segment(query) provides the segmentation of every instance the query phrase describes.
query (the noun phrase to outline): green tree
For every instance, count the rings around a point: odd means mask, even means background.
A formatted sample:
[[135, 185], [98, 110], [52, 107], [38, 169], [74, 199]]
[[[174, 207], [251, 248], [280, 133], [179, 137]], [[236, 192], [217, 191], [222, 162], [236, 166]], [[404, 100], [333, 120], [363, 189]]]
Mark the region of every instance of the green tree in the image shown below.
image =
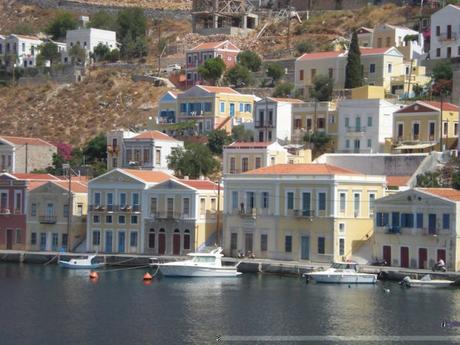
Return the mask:
[[415, 98], [419, 98], [423, 96], [425, 92], [425, 87], [422, 85], [416, 84], [413, 86], [413, 90]]
[[322, 154], [328, 152], [333, 152], [333, 145], [332, 138], [324, 133], [320, 132], [316, 132], [312, 133], [307, 133], [304, 137], [304, 141], [310, 144], [311, 149], [312, 148], [314, 157], [317, 157]]
[[88, 27], [93, 28], [108, 30], [115, 31], [117, 30], [117, 17], [105, 11], [98, 11], [92, 15], [89, 24], [88, 22]]
[[219, 57], [206, 60], [204, 64], [198, 67], [198, 73], [202, 76], [204, 80], [208, 81], [215, 85], [222, 76], [225, 70], [226, 66], [223, 60]]
[[100, 43], [94, 48], [93, 57], [94, 57], [96, 61], [102, 61], [109, 60], [110, 58], [111, 52], [110, 48], [106, 45], [102, 43]]
[[284, 69], [283, 68], [280, 64], [276, 63], [269, 63], [267, 67], [267, 73], [266, 71], [267, 76], [271, 78], [272, 80], [272, 85], [276, 85], [274, 84], [282, 77], [284, 73]]
[[106, 159], [107, 146], [106, 141], [106, 137], [104, 133], [100, 133], [89, 141], [83, 148], [83, 153], [85, 157], [86, 163], [91, 164], [95, 162], [100, 161], [104, 162]]
[[120, 51], [117, 49], [113, 49], [110, 53], [108, 59], [110, 60], [108, 61], [114, 62], [118, 61], [120, 58]]
[[333, 80], [324, 75], [320, 75], [315, 78], [313, 88], [311, 92], [311, 96], [319, 101], [329, 101], [332, 99], [333, 89], [333, 84], [334, 84]]
[[237, 64], [226, 72], [225, 78], [229, 84], [233, 85], [237, 87], [247, 86], [251, 84], [252, 81], [250, 71], [246, 67], [239, 64]]
[[346, 68], [345, 73], [345, 88], [350, 89], [362, 86], [363, 82], [363, 79], [361, 63], [361, 55], [358, 42], [357, 32], [354, 30], [352, 37], [349, 51], [348, 52]]
[[232, 137], [233, 141], [237, 141], [248, 142], [253, 141], [254, 136], [254, 132], [252, 130], [246, 129], [244, 125], [240, 125], [234, 126], [232, 129]]
[[87, 56], [86, 54], [86, 50], [79, 45], [75, 45], [70, 49], [68, 54], [73, 64], [85, 64]]
[[77, 21], [72, 13], [67, 12], [63, 12], [53, 19], [45, 30], [47, 34], [51, 35], [54, 40], [65, 39], [67, 30], [72, 30], [77, 29], [78, 25], [78, 21]]
[[146, 39], [147, 23], [147, 19], [142, 8], [126, 8], [118, 13], [116, 22], [117, 24], [117, 36], [122, 44], [120, 52], [122, 56], [127, 58], [140, 57], [147, 55], [147, 44]]
[[279, 83], [276, 87], [273, 93], [273, 97], [286, 97], [290, 96], [294, 88], [294, 85], [290, 83], [286, 82], [284, 83]]
[[432, 73], [432, 78], [433, 82], [432, 89], [433, 94], [438, 95], [447, 95], [452, 92], [452, 88], [453, 70], [452, 63], [449, 61], [438, 62], [433, 68]]
[[229, 136], [225, 130], [221, 129], [219, 130], [214, 130], [208, 133], [207, 138], [208, 136], [208, 141], [207, 145], [210, 150], [213, 154], [220, 155], [222, 154], [224, 146], [230, 144], [232, 140], [231, 136]]
[[216, 173], [220, 168], [220, 163], [215, 159], [207, 146], [200, 144], [193, 144], [195, 143], [186, 145], [186, 149], [175, 149], [168, 158], [168, 168], [173, 170], [176, 176], [182, 177], [187, 176], [194, 179], [198, 178], [201, 176], [210, 176]]
[[24, 35], [32, 35], [36, 33], [36, 31], [32, 24], [31, 24], [27, 22], [23, 22], [16, 25], [13, 31], [15, 34]]
[[37, 57], [37, 64], [39, 65], [43, 65], [45, 61], [49, 60], [52, 66], [55, 62], [59, 62], [61, 58], [61, 55], [56, 44], [52, 42], [47, 42], [43, 44], [42, 44], [39, 49], [40, 52]]
[[423, 187], [436, 188], [441, 187], [440, 180], [440, 173], [439, 171], [435, 171], [433, 172], [425, 172], [427, 173], [417, 175], [417, 187]]
[[296, 49], [299, 55], [306, 54], [304, 53], [309, 53], [313, 52], [314, 48], [314, 45], [309, 41], [301, 41], [303, 42], [298, 42], [296, 45]]
[[254, 52], [250, 51], [244, 51], [239, 53], [237, 57], [237, 62], [238, 60], [239, 64], [245, 67], [249, 70], [253, 72], [255, 72], [259, 71], [262, 63], [262, 61], [258, 54]]

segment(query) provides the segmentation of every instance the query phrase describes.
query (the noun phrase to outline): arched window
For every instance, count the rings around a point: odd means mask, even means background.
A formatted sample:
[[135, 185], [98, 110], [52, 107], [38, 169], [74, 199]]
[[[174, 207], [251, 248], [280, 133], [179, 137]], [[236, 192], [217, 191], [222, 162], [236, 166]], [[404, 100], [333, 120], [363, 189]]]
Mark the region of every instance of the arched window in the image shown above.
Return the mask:
[[148, 242], [149, 248], [155, 248], [155, 229], [151, 228], [149, 231], [149, 235]]
[[180, 233], [180, 230], [179, 229], [175, 229], [174, 232], [175, 233]]
[[190, 248], [190, 230], [186, 229], [184, 232], [184, 250], [189, 250]]
[[165, 231], [164, 227], [163, 229], [162, 227], [159, 231], [160, 233], [164, 233]]

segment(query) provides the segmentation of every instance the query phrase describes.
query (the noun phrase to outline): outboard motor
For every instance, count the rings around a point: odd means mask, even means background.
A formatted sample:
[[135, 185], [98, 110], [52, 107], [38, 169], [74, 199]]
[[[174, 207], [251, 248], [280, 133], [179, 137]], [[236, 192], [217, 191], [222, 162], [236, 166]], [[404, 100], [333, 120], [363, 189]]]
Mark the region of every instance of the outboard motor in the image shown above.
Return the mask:
[[411, 277], [407, 276], [405, 277], [404, 277], [402, 281], [399, 284], [403, 287], [409, 288], [410, 286], [410, 278]]

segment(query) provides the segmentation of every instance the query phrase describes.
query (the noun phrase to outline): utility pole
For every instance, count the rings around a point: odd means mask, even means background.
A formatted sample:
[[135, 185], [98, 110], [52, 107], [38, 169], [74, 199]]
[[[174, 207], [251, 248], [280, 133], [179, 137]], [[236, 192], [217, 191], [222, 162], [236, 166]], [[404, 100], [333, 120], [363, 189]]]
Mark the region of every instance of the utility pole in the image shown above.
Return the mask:
[[219, 177], [217, 189], [218, 193], [217, 200], [217, 204], [216, 223], [216, 238], [217, 246], [220, 246], [220, 229], [219, 225], [220, 221], [220, 188], [221, 180]]
[[443, 94], [442, 89], [440, 93], [441, 98], [440, 107], [440, 151], [443, 152], [443, 132], [444, 128], [443, 123]]
[[412, 68], [413, 64], [413, 59], [411, 59], [410, 69], [409, 74], [408, 89], [407, 92], [409, 97], [410, 92], [411, 82], [412, 71], [413, 67]]
[[71, 218], [73, 213], [72, 200], [71, 176], [71, 174], [70, 161], [68, 164], [68, 202], [67, 223], [67, 241], [66, 246], [67, 252], [71, 252], [70, 241], [70, 240]]
[[25, 143], [25, 173], [28, 173], [28, 143]]

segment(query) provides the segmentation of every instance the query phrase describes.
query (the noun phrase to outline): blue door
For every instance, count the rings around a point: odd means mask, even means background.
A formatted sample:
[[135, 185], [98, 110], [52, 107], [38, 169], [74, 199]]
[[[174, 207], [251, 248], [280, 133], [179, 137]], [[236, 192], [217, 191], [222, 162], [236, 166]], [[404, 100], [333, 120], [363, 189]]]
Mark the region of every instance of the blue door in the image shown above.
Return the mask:
[[122, 231], [118, 233], [118, 252], [120, 253], [124, 253], [125, 251], [125, 233], [126, 232]]
[[230, 115], [232, 118], [235, 114], [235, 104], [231, 103], [230, 104]]
[[309, 254], [310, 245], [309, 236], [302, 236], [301, 239], [301, 260], [308, 260], [310, 259]]
[[40, 233], [40, 249], [41, 251], [45, 251], [46, 249], [47, 234], [45, 233]]
[[105, 252], [107, 253], [111, 253], [113, 251], [112, 240], [112, 231], [106, 231], [105, 234]]
[[436, 234], [436, 214], [429, 214], [428, 219], [429, 225], [428, 223], [428, 228], [429, 234]]

